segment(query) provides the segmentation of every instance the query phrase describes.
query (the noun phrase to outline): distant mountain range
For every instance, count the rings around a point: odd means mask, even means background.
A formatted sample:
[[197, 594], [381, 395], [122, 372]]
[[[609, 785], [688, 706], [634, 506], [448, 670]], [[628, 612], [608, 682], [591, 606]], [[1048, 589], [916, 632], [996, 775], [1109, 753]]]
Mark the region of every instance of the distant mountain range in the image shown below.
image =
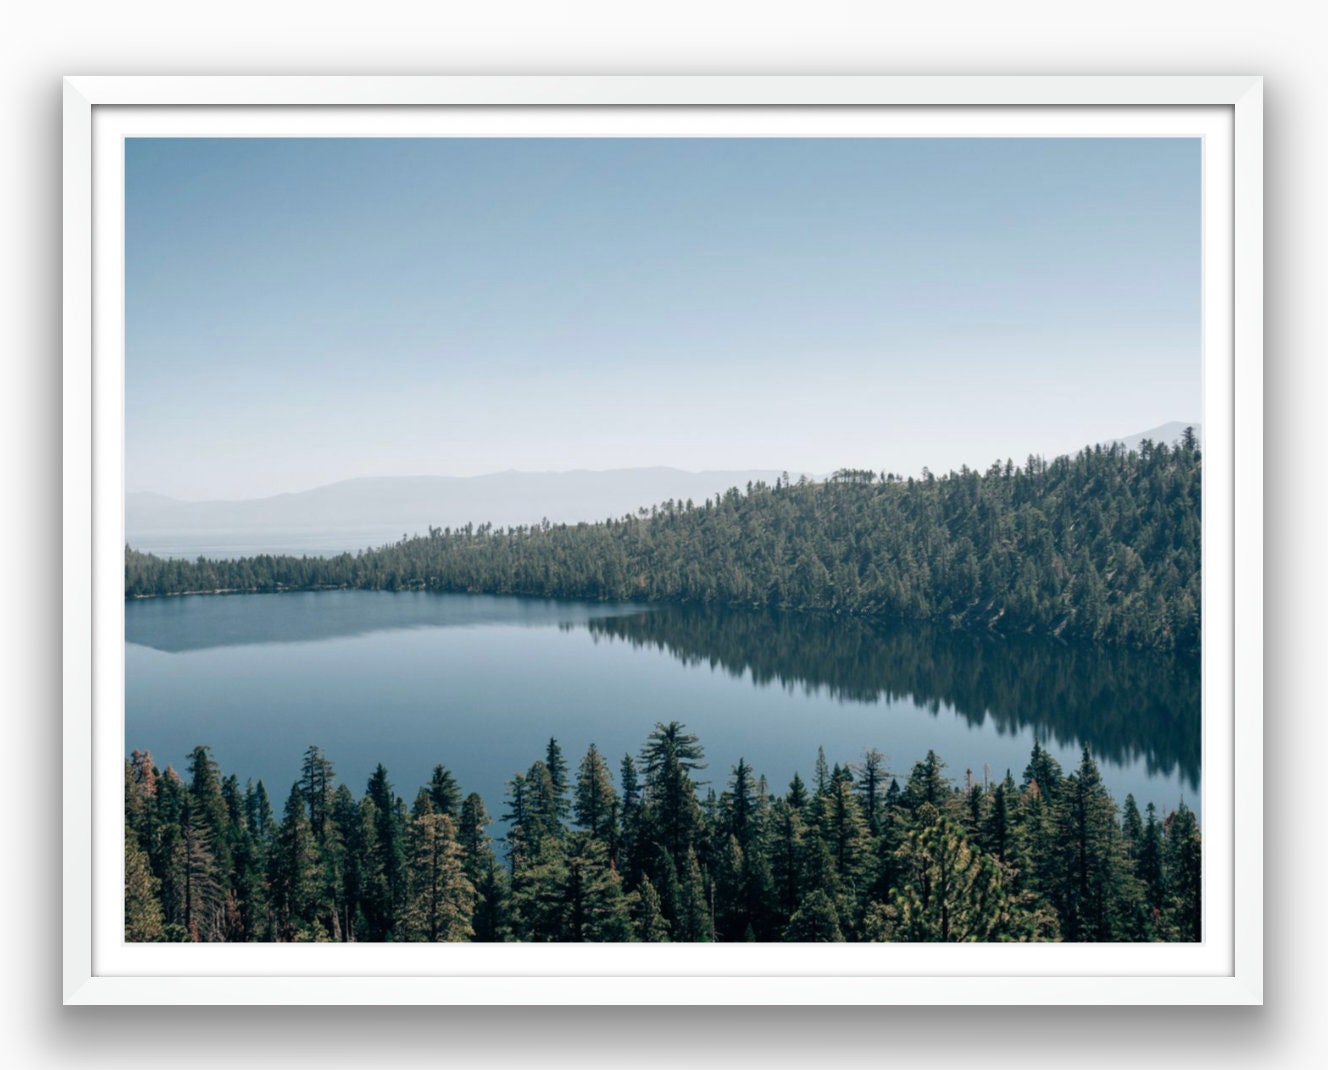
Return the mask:
[[[775, 469], [690, 472], [668, 466], [599, 471], [537, 472], [507, 471], [472, 477], [375, 477], [346, 480], [299, 492], [245, 500], [185, 501], [154, 493], [131, 493], [126, 496], [126, 533], [131, 546], [174, 556], [190, 556], [199, 552], [220, 556], [257, 552], [331, 552], [390, 541], [404, 534], [423, 534], [429, 526], [452, 527], [489, 522], [499, 527], [604, 520], [670, 500], [698, 502], [729, 489], [760, 481], [771, 483], [783, 473]], [[1176, 421], [1114, 441], [1135, 449], [1144, 438], [1173, 444], [1190, 424]]]
[[473, 477], [383, 477], [346, 480], [297, 493], [235, 501], [183, 501], [153, 493], [131, 493], [126, 496], [126, 527], [132, 545], [136, 534], [164, 531], [201, 531], [279, 529], [338, 529], [372, 527], [422, 534], [428, 527], [458, 527], [468, 523], [489, 522], [501, 526], [604, 520], [672, 499], [701, 501], [732, 487], [758, 481], [772, 482], [783, 473], [776, 470], [709, 471], [696, 473], [665, 467], [601, 471], [537, 472], [508, 471]]
[[1159, 443], [1164, 443], [1170, 446], [1179, 441], [1187, 427], [1193, 427], [1200, 449], [1203, 443], [1202, 426], [1198, 421], [1174, 421], [1166, 424], [1113, 441], [1133, 450], [1137, 448], [1146, 439]]

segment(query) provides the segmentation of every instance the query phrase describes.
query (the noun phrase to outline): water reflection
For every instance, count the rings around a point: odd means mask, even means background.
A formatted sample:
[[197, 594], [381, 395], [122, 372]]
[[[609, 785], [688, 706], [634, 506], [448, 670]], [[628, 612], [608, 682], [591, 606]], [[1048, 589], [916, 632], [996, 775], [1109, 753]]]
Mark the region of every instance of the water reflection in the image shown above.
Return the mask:
[[587, 627], [594, 636], [663, 650], [689, 665], [705, 664], [737, 676], [747, 674], [758, 685], [824, 691], [844, 702], [863, 703], [907, 699], [938, 714], [945, 705], [976, 727], [992, 722], [1004, 734], [1030, 729], [1038, 738], [1073, 747], [1086, 742], [1096, 756], [1122, 765], [1143, 760], [1150, 774], [1180, 772], [1193, 791], [1198, 789], [1201, 759], [1200, 675], [1198, 661], [1127, 650], [1075, 646], [1044, 640], [993, 637], [926, 626], [763, 612], [737, 612], [698, 607], [661, 607], [652, 611], [594, 619], [562, 627]]
[[[620, 706], [640, 701], [641, 667], [573, 662], [564, 650], [551, 665], [529, 661], [547, 648], [516, 641], [509, 633], [484, 642], [474, 629], [516, 626], [531, 637], [546, 627], [666, 653], [688, 667], [704, 667], [793, 692], [819, 693], [843, 704], [915, 706], [1000, 735], [1038, 738], [1057, 745], [1064, 760], [1074, 761], [1079, 744], [1086, 742], [1100, 759], [1199, 788], [1201, 756], [1199, 667], [1197, 661], [1130, 651], [1064, 645], [1053, 641], [994, 637], [919, 625], [699, 607], [665, 607], [415, 592], [330, 591], [266, 595], [196, 596], [127, 603], [127, 642], [170, 655], [204, 653], [228, 667], [225, 694], [235, 697], [234, 658], [223, 657], [226, 648], [239, 648], [248, 677], [266, 665], [269, 675], [249, 701], [257, 707], [304, 710], [304, 699], [280, 690], [288, 677], [303, 692], [330, 673], [322, 641], [409, 630], [422, 640], [429, 629], [465, 629], [476, 641], [462, 643], [459, 631], [443, 645], [404, 640], [370, 645], [373, 666], [360, 666], [361, 648], [337, 648], [348, 672], [366, 674], [375, 681], [374, 703], [386, 702], [383, 662], [399, 660], [390, 675], [404, 709], [432, 709], [439, 693], [466, 698], [467, 708], [543, 709], [535, 697], [508, 693], [528, 684], [546, 698], [555, 676], [576, 692], [558, 700], [558, 731], [572, 731], [571, 710], [590, 718], [620, 719]], [[467, 657], [501, 668], [474, 675], [474, 664], [455, 664], [443, 682], [430, 676], [454, 648], [469, 650]], [[194, 659], [170, 669], [162, 662], [161, 680], [207, 672], [213, 662]], [[128, 679], [130, 698], [157, 677], [137, 658]], [[174, 725], [182, 708], [202, 701], [195, 692], [166, 701]], [[217, 738], [213, 721], [231, 723], [238, 715], [232, 709], [207, 721], [199, 738]], [[945, 758], [964, 749], [948, 736], [934, 742]], [[320, 723], [331, 717], [333, 697], [325, 695], [318, 711]], [[670, 702], [680, 681], [653, 681], [665, 689]], [[678, 716], [672, 707], [646, 718]], [[730, 718], [715, 717], [714, 726], [738, 723]], [[306, 644], [299, 654], [286, 644]], [[413, 691], [412, 680], [429, 679]]]
[[224, 647], [322, 641], [403, 629], [487, 626], [545, 627], [560, 624], [579, 626], [593, 618], [620, 613], [641, 613], [639, 605], [477, 595], [440, 594], [417, 591], [404, 592], [337, 590], [262, 594], [196, 595], [126, 601], [125, 619], [126, 642], [173, 654]]

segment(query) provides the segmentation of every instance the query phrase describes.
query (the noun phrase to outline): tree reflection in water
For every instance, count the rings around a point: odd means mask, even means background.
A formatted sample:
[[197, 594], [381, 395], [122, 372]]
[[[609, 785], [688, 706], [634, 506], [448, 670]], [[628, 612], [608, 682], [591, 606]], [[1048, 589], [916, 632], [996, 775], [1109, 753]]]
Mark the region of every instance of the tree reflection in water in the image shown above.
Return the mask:
[[1170, 775], [1177, 768], [1193, 790], [1198, 790], [1201, 760], [1200, 677], [1198, 660], [1125, 649], [1064, 644], [1057, 641], [946, 630], [932, 625], [761, 611], [737, 611], [695, 606], [666, 606], [635, 614], [605, 617], [563, 626], [588, 628], [593, 636], [663, 650], [689, 665], [708, 664], [737, 676], [749, 675], [756, 685], [826, 691], [840, 701], [860, 703], [908, 700], [938, 715], [944, 705], [977, 727], [991, 719], [1002, 733], [1030, 729], [1039, 738], [1067, 746], [1087, 744], [1096, 756], [1121, 764], [1142, 759], [1150, 774]]

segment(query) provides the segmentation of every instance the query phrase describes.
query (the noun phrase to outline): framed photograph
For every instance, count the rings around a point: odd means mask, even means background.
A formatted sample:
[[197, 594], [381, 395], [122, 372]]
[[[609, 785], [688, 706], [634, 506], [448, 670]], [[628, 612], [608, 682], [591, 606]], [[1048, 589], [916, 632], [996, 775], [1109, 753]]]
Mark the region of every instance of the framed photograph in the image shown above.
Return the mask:
[[64, 996], [66, 1003], [1252, 1004], [1262, 1002], [1262, 98], [1257, 77], [69, 77], [64, 86]]

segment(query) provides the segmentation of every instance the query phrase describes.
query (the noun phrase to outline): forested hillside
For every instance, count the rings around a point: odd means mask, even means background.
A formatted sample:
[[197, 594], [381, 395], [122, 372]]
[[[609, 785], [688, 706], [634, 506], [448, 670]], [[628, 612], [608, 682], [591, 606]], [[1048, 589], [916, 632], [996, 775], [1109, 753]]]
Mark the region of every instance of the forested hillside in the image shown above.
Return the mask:
[[900, 784], [874, 749], [854, 763], [830, 765], [818, 754], [810, 784], [796, 776], [781, 796], [741, 759], [718, 784], [705, 785], [702, 744], [678, 722], [656, 725], [638, 756], [624, 756], [617, 776], [592, 744], [573, 773], [556, 740], [507, 786], [505, 842], [492, 843], [485, 801], [463, 791], [441, 764], [407, 807], [380, 764], [359, 800], [335, 779], [332, 761], [312, 746], [278, 816], [264, 788], [223, 774], [204, 746], [192, 752], [186, 781], [139, 750], [126, 762], [125, 935], [129, 941], [1115, 941], [1200, 940], [1201, 840], [1195, 816], [1183, 805], [1163, 818], [1128, 798], [1119, 817], [1089, 752], [1069, 775], [1038, 746], [1020, 779], [954, 785], [930, 751]]
[[260, 556], [232, 561], [173, 561], [126, 550], [126, 595], [351, 587], [504, 593], [606, 600], [630, 599], [754, 606], [911, 619], [1196, 653], [1199, 647], [1201, 454], [1191, 433], [1175, 449], [1147, 442], [1135, 453], [1118, 446], [1093, 448], [1049, 463], [1038, 458], [917, 479], [865, 471], [843, 471], [827, 482], [755, 483], [699, 503], [671, 501], [602, 523], [499, 529], [487, 524], [440, 530], [375, 550], [326, 558]]

